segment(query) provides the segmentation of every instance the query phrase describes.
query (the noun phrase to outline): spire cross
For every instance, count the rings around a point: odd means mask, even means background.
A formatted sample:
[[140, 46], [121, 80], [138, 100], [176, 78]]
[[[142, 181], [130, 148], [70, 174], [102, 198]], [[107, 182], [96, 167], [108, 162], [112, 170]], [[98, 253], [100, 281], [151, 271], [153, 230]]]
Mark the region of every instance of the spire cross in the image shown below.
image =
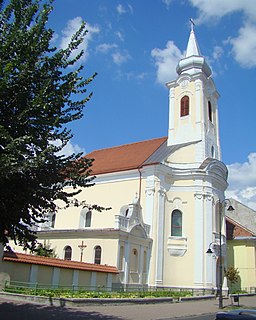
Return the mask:
[[193, 31], [195, 24], [192, 18], [190, 18], [190, 21], [189, 19], [191, 26], [191, 31]]

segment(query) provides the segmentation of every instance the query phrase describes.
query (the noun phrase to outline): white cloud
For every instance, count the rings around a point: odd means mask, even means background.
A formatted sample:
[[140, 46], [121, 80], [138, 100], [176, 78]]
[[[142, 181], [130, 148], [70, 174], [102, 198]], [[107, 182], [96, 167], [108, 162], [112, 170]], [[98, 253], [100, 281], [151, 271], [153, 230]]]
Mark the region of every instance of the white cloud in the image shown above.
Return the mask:
[[124, 41], [124, 37], [122, 33], [119, 31], [115, 33], [119, 39], [119, 40]]
[[252, 20], [256, 20], [255, 2], [251, 0], [216, 0], [212, 1], [206, 0], [190, 0], [190, 3], [199, 10], [199, 17], [196, 21], [196, 23], [201, 23], [209, 20], [210, 19], [217, 19], [221, 18], [226, 15], [234, 13], [238, 11], [242, 12], [245, 16]]
[[[67, 26], [62, 31], [62, 35], [60, 47], [63, 49], [67, 48], [71, 38], [75, 32], [79, 29], [83, 21], [82, 17], [77, 17], [67, 22]], [[84, 50], [84, 54], [80, 61], [85, 61], [88, 57], [89, 53], [88, 51], [88, 47], [89, 41], [91, 41], [94, 34], [99, 32], [100, 31], [98, 27], [96, 26], [92, 26], [88, 24], [86, 24], [86, 28], [88, 31], [83, 42], [80, 44], [79, 48], [72, 53], [72, 58], [73, 58], [82, 50]]]
[[256, 36], [255, 38], [256, 30], [256, 24], [251, 24], [247, 23], [241, 28], [240, 28], [238, 37], [236, 38], [231, 39], [230, 42], [233, 46], [232, 51], [237, 62], [243, 66], [248, 68], [255, 67], [256, 65]]
[[166, 48], [163, 49], [155, 48], [151, 51], [151, 56], [154, 58], [156, 67], [157, 67], [157, 82], [163, 84], [169, 81], [177, 76], [176, 72], [176, 68], [178, 61], [182, 58], [182, 54], [178, 47], [175, 45], [173, 41], [168, 41], [166, 45]]
[[127, 51], [123, 51], [123, 52], [118, 51], [112, 54], [113, 62], [118, 65], [120, 65], [128, 61], [131, 57]]
[[128, 7], [131, 14], [133, 14], [134, 11], [132, 6], [129, 4], [128, 3]]
[[162, 0], [162, 1], [166, 6], [168, 10], [171, 4], [172, 0]]
[[127, 12], [123, 5], [122, 4], [118, 4], [116, 8], [116, 9], [118, 13], [119, 14], [123, 14]]
[[[85, 153], [85, 150], [78, 145], [77, 144], [73, 144], [69, 141], [65, 147], [60, 151], [56, 154], [58, 155], [62, 155], [69, 156], [73, 154], [73, 153], [77, 154], [78, 153]], [[60, 146], [61, 144], [62, 143], [58, 140], [53, 143], [56, 146]]]
[[241, 26], [239, 30], [237, 30], [238, 36], [230, 38], [224, 43], [228, 43], [232, 45], [232, 49], [231, 51], [233, 55], [235, 60], [243, 67], [251, 68], [256, 66], [256, 41], [255, 37], [256, 27], [256, 18], [255, 1], [249, 0], [217, 0], [213, 1], [205, 0], [190, 0], [191, 4], [198, 9], [199, 13], [199, 17], [195, 20], [196, 24], [200, 24], [204, 23], [215, 22], [227, 15], [230, 15], [239, 11], [242, 15], [242, 19], [240, 19]]
[[130, 12], [132, 15], [133, 13], [133, 7], [129, 4], [127, 5], [128, 9], [125, 8], [122, 4], [118, 4], [116, 8], [117, 11], [119, 15], [124, 14]]
[[101, 43], [98, 47], [97, 45], [96, 51], [103, 53], [108, 53], [110, 50], [118, 48], [118, 45], [114, 44], [104, 43], [102, 45]]
[[215, 46], [213, 50], [213, 57], [216, 61], [217, 60], [222, 56], [224, 51], [222, 50], [224, 49], [219, 46]]
[[231, 197], [252, 208], [256, 210], [256, 153], [251, 153], [248, 157], [248, 161], [241, 163], [235, 163], [227, 166], [229, 171], [229, 185], [228, 189], [226, 193], [227, 197]]

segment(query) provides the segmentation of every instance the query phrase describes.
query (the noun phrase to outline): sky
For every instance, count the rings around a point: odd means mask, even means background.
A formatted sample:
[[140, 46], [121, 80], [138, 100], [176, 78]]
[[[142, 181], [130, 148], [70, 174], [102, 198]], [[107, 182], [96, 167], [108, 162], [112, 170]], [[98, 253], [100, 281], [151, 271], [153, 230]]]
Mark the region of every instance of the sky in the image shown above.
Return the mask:
[[82, 151], [86, 154], [94, 150], [155, 138], [166, 136], [168, 131], [168, 91], [165, 85], [166, 82], [176, 79], [176, 65], [185, 52], [190, 31], [190, 17], [194, 20], [196, 37], [202, 54], [207, 60], [213, 71], [213, 78], [220, 96], [219, 101], [219, 114], [222, 161], [227, 165], [229, 172], [229, 186], [225, 197], [232, 197], [256, 210], [256, 149], [255, 145], [256, 129], [255, 123], [256, 109], [256, 100], [253, 96], [256, 82], [256, 0], [126, 0], [54, 0], [54, 9], [50, 16], [49, 25], [55, 32], [52, 43], [60, 48], [64, 48], [83, 20], [86, 21], [88, 33], [81, 47], [85, 53], [81, 61], [84, 66], [83, 76], [89, 77], [95, 72], [99, 73], [88, 88], [88, 92], [93, 92], [93, 96], [84, 111], [84, 117], [71, 125], [74, 136], [65, 152]]

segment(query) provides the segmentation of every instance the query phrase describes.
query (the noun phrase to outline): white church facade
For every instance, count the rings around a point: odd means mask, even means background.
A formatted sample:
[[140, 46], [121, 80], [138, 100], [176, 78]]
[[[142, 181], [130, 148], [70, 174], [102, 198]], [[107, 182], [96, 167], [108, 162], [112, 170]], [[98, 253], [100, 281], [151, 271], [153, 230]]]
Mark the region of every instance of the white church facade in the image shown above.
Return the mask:
[[[219, 213], [216, 205], [224, 199], [224, 193], [227, 187], [227, 168], [221, 161], [218, 114], [218, 94], [211, 76], [211, 69], [200, 52], [192, 25], [185, 57], [178, 62], [176, 79], [167, 83], [169, 94], [169, 121], [168, 136], [95, 151], [85, 156], [95, 159], [92, 169], [95, 176], [95, 186], [82, 190], [78, 199], [112, 208], [107, 211], [100, 212], [74, 207], [58, 211], [51, 216], [49, 224], [45, 224], [38, 233], [38, 240], [50, 244], [60, 258], [106, 265], [116, 266], [119, 272], [119, 283], [124, 286], [141, 286], [170, 287], [207, 289], [216, 288], [219, 261], [217, 255], [208, 255], [206, 251], [211, 243], [219, 243]], [[225, 220], [223, 216], [221, 243], [225, 245]]]

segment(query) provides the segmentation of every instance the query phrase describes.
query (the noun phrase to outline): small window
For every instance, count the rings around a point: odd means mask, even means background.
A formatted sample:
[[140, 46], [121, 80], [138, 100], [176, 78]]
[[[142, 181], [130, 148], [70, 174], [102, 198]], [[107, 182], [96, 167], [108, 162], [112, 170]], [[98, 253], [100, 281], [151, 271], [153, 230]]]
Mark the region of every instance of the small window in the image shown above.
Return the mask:
[[93, 212], [89, 211], [86, 213], [85, 222], [85, 227], [91, 227], [91, 219], [92, 213]]
[[211, 103], [212, 102], [208, 101], [208, 116], [210, 121], [212, 122], [212, 108]]
[[101, 254], [102, 250], [100, 246], [96, 246], [95, 248], [95, 252], [94, 263], [97, 264], [101, 264]]
[[172, 212], [171, 221], [171, 236], [182, 236], [182, 214], [179, 210], [175, 210]]
[[181, 117], [189, 115], [189, 98], [188, 96], [184, 96], [181, 100], [180, 107], [180, 115]]
[[72, 248], [70, 246], [66, 246], [64, 249], [64, 259], [67, 260], [71, 260], [72, 254]]

